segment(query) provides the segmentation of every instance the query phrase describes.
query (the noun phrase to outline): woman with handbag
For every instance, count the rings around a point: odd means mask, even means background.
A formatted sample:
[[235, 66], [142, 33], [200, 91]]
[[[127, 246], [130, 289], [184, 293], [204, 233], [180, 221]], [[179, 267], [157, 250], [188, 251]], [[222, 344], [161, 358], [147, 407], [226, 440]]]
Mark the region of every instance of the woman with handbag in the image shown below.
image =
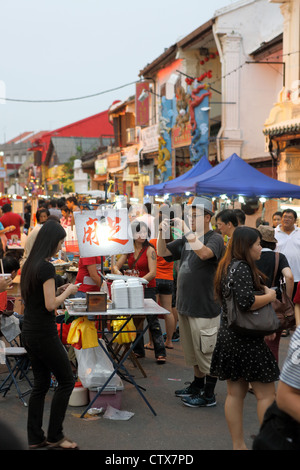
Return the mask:
[[[295, 317], [293, 313], [294, 309], [291, 301], [294, 287], [294, 278], [286, 256], [282, 253], [275, 252], [277, 241], [274, 235], [274, 227], [261, 225], [257, 228], [261, 234], [262, 239], [261, 240], [262, 251], [260, 259], [256, 261], [257, 268], [266, 275], [266, 285], [271, 288], [271, 287], [276, 288], [277, 300], [282, 302], [277, 304], [282, 307], [282, 312], [279, 312], [283, 322], [284, 308], [291, 308], [291, 314], [288, 318], [290, 325], [282, 323], [282, 327], [277, 331], [275, 339], [271, 341], [267, 338], [264, 339], [278, 362], [279, 358], [279, 345], [280, 339], [284, 330], [292, 326]], [[284, 279], [284, 285], [282, 282]]]
[[[257, 268], [255, 263], [261, 256], [260, 233], [255, 229], [245, 226], [236, 228], [228, 245], [224, 256], [219, 264], [215, 279], [215, 292], [222, 305], [223, 313], [221, 326], [218, 335], [217, 343], [213, 354], [211, 368], [211, 375], [227, 381], [227, 395], [225, 403], [225, 415], [233, 443], [233, 450], [247, 450], [243, 435], [243, 404], [250, 384], [252, 385], [257, 401], [257, 413], [261, 424], [265, 411], [273, 402], [275, 398], [275, 382], [279, 377], [279, 370], [277, 362], [264, 340], [264, 336], [242, 333], [228, 326], [228, 319], [230, 315], [227, 299], [228, 295], [228, 281], [231, 269], [236, 260], [240, 261], [232, 277], [232, 289], [234, 301], [240, 310], [247, 316], [275, 300], [276, 295], [275, 291], [263, 285], [261, 279], [265, 277]], [[262, 295], [256, 295], [255, 291], [260, 291]]]

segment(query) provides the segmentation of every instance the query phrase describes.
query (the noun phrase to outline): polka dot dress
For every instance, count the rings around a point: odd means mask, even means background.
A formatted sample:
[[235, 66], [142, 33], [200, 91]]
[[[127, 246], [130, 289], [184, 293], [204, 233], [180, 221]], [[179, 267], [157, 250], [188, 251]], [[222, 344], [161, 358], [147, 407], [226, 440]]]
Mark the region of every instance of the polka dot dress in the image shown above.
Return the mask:
[[[278, 380], [280, 372], [276, 361], [272, 353], [263, 338], [242, 336], [227, 327], [226, 306], [225, 300], [222, 304], [223, 312], [221, 326], [218, 335], [217, 343], [213, 354], [211, 366], [211, 375], [217, 377], [221, 380], [229, 380], [236, 381], [242, 378], [248, 382], [258, 381], [264, 383], [269, 383]], [[251, 270], [247, 263], [241, 263], [238, 267], [235, 276], [233, 288], [236, 299], [241, 309], [248, 310], [254, 302], [254, 288]], [[227, 283], [223, 282], [222, 287], [223, 296], [224, 295]]]

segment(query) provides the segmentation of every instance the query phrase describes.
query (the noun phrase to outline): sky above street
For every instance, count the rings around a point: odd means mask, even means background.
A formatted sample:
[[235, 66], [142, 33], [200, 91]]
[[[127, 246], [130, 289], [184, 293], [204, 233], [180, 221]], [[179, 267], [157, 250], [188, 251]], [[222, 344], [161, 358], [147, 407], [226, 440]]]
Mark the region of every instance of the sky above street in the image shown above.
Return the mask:
[[[135, 85], [124, 86], [139, 79], [138, 72], [160, 55], [169, 47], [193, 31], [214, 16], [215, 11], [235, 3], [233, 0], [190, 0], [186, 2], [179, 0], [127, 0], [33, 0], [1, 1], [1, 19], [0, 38], [1, 44], [0, 77], [0, 144], [26, 131], [53, 130], [108, 109], [114, 100], [123, 100], [135, 93]], [[29, 103], [8, 100], [61, 100], [86, 96], [104, 92], [98, 96], [90, 98], [63, 102], [39, 103]], [[120, 89], [106, 93], [106, 91], [119, 87]]]

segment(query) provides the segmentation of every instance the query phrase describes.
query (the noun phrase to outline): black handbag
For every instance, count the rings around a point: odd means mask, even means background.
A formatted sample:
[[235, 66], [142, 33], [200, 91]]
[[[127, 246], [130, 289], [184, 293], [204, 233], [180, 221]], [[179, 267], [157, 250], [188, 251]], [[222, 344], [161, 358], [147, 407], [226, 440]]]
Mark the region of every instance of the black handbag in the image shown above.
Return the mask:
[[[288, 296], [286, 292], [286, 287], [284, 283], [280, 288], [281, 300], [277, 299], [271, 303], [274, 309], [276, 314], [280, 321], [281, 329], [289, 329], [295, 326], [295, 312], [294, 305], [292, 301]], [[279, 253], [275, 251], [275, 266], [273, 279], [272, 286], [274, 286], [279, 263]]]
[[[234, 280], [234, 275], [238, 266], [242, 261], [235, 261], [230, 268], [228, 275], [227, 290], [225, 299], [227, 310], [227, 318], [228, 328], [232, 329], [240, 334], [249, 336], [262, 337], [272, 334], [280, 328], [280, 322], [271, 304], [270, 303], [259, 309], [244, 311], [240, 309], [235, 299], [234, 293], [232, 288]], [[254, 292], [254, 295], [262, 295], [262, 292]]]

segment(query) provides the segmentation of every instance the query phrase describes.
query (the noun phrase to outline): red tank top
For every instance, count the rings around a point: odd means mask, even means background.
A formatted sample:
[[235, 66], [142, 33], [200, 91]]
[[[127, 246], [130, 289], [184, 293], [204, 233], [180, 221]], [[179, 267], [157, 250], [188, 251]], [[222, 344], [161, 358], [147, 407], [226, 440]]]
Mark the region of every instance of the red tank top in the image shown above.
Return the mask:
[[[143, 251], [140, 257], [133, 267], [133, 265], [135, 261], [134, 254], [135, 253], [130, 253], [128, 256], [127, 260], [129, 269], [132, 269], [132, 265], [134, 270], [135, 269], [139, 271], [139, 277], [143, 277], [147, 274], [149, 273], [148, 259], [147, 256], [147, 246], [146, 248], [141, 250]], [[155, 278], [150, 281], [149, 282], [146, 287], [156, 287], [156, 282]]]

